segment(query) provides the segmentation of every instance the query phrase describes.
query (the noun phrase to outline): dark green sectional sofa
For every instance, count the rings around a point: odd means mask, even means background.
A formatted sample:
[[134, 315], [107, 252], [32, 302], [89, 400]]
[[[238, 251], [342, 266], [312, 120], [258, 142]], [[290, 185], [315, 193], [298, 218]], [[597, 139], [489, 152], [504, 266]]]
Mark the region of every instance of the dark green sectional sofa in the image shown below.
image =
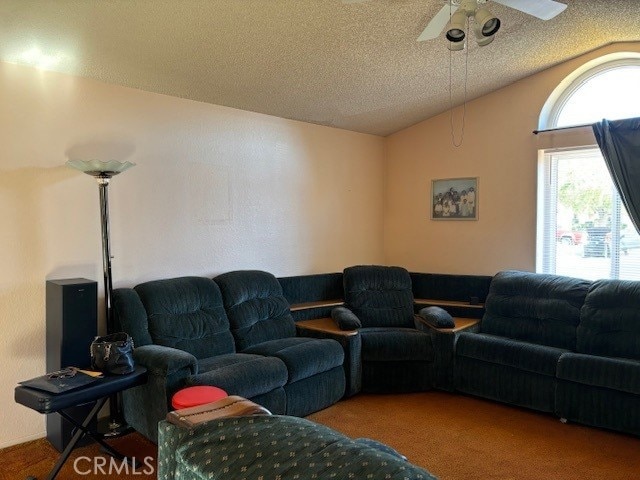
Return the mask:
[[[113, 293], [116, 322], [135, 339], [135, 360], [149, 369], [148, 384], [123, 392], [125, 415], [132, 427], [157, 442], [157, 424], [166, 416], [174, 391], [189, 385], [214, 385], [263, 405], [275, 414], [301, 417], [359, 392], [402, 392], [435, 389], [455, 391], [550, 413], [570, 421], [640, 435], [640, 282], [602, 280], [594, 282], [566, 277], [515, 271], [499, 272], [495, 277], [412, 273], [397, 267], [359, 266], [337, 273], [278, 278], [266, 272], [250, 271], [229, 272], [212, 279], [189, 277], [146, 282], [132, 289], [118, 289]], [[426, 305], [440, 305], [456, 317], [475, 318], [468, 329], [424, 327], [413, 314]], [[357, 314], [361, 327], [343, 332], [329, 319], [335, 306], [343, 304]], [[309, 328], [308, 322], [319, 321], [334, 325], [327, 329]]]
[[586, 281], [574, 278], [514, 271], [499, 272], [493, 279], [485, 304], [486, 312], [477, 331], [460, 333], [455, 340], [454, 384], [457, 391], [555, 414], [562, 419], [632, 434], [640, 436], [640, 282], [613, 280]]
[[[436, 386], [440, 377], [451, 378], [451, 335], [416, 325], [414, 317], [414, 295], [428, 293], [414, 289], [414, 284], [438, 295], [433, 287], [439, 278], [447, 285], [445, 297], [457, 294], [450, 287], [459, 285], [458, 294], [469, 288], [484, 301], [490, 277], [456, 280], [451, 276], [412, 275], [400, 267], [356, 266], [339, 273], [293, 277], [277, 279], [270, 273], [258, 271], [234, 271], [213, 278], [185, 277], [145, 282], [133, 288], [115, 289], [113, 297], [114, 319], [119, 328], [132, 336], [135, 344], [134, 359], [148, 369], [149, 380], [146, 385], [125, 391], [123, 395], [124, 412], [129, 424], [148, 438], [157, 442], [157, 425], [169, 412], [172, 395], [181, 388], [197, 385], [212, 385], [259, 403], [275, 414], [303, 416], [327, 407], [342, 398], [361, 392], [401, 392], [430, 390]], [[310, 330], [301, 327], [300, 321], [330, 316], [332, 308], [324, 305], [345, 303], [360, 316], [362, 329], [347, 335], [338, 332]], [[309, 308], [292, 308], [296, 304], [311, 304]]]

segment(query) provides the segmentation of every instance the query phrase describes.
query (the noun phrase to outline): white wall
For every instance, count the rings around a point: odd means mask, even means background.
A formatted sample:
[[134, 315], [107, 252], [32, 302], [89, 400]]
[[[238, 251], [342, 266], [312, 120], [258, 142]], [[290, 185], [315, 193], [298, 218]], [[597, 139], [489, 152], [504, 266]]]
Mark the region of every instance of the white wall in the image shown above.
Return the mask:
[[337, 271], [350, 264], [382, 262], [384, 139], [109, 85], [85, 79], [0, 63], [0, 322], [2, 338], [0, 349], [0, 448], [44, 435], [44, 417], [13, 402], [13, 389], [18, 381], [45, 373], [45, 279], [83, 277], [100, 281], [102, 275], [98, 195], [96, 180], [63, 166], [67, 158], [131, 160], [138, 165], [112, 180], [110, 194], [114, 285], [130, 286], [146, 280], [184, 275], [212, 276], [230, 270], [252, 268], [268, 270], [278, 276]]

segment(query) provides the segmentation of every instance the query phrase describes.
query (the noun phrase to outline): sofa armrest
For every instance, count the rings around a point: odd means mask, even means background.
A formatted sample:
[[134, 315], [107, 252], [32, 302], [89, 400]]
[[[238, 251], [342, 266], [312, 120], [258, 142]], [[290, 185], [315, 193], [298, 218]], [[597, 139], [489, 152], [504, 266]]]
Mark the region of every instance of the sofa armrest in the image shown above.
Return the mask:
[[334, 308], [331, 312], [331, 317], [339, 328], [343, 330], [349, 331], [356, 330], [362, 327], [362, 324], [360, 320], [351, 310], [343, 306], [339, 306]]
[[325, 318], [300, 321], [296, 323], [297, 335], [303, 337], [326, 339], [332, 339], [339, 342], [344, 351], [344, 361], [343, 365], [346, 380], [345, 397], [350, 397], [360, 392], [361, 388], [362, 367], [361, 364], [361, 337], [358, 330], [340, 330], [332, 318], [327, 317]]
[[453, 391], [453, 372], [455, 352], [455, 346], [459, 333], [464, 332], [478, 332], [480, 320], [473, 318], [467, 318], [453, 317], [454, 324], [454, 328], [437, 328], [428, 323], [418, 316], [416, 316], [416, 327], [420, 329], [425, 329], [431, 331], [435, 353], [435, 369], [436, 373], [435, 384], [436, 388], [448, 391]]
[[163, 420], [171, 408], [171, 399], [174, 393], [185, 386], [187, 377], [198, 372], [198, 363], [196, 358], [187, 352], [172, 348], [158, 345], [144, 345], [134, 349], [133, 357], [136, 363], [146, 367], [148, 372], [148, 379], [146, 384], [124, 391], [122, 395], [125, 417], [129, 425], [152, 441], [156, 443], [158, 433], [157, 426], [159, 421]]
[[424, 323], [435, 328], [454, 328], [455, 324], [454, 320], [450, 314], [445, 310], [436, 306], [429, 306], [421, 309], [416, 317], [416, 328], [420, 329], [422, 324]]
[[174, 348], [158, 345], [145, 345], [134, 349], [133, 355], [136, 363], [146, 367], [149, 372], [154, 375], [166, 376], [176, 372], [182, 369], [189, 369], [191, 375], [198, 374], [198, 363], [196, 358], [190, 353]]
[[432, 332], [444, 334], [456, 334], [463, 331], [472, 332], [479, 332], [480, 319], [473, 318], [453, 317], [454, 326], [449, 328], [438, 327], [434, 326], [433, 323], [427, 321], [419, 315], [414, 315], [415, 328], [427, 332]]

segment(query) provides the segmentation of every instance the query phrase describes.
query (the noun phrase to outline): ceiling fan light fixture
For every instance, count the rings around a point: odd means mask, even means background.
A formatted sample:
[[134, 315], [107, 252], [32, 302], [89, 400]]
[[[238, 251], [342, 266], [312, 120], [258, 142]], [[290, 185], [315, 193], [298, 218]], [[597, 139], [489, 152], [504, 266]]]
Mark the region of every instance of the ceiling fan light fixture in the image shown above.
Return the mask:
[[453, 29], [448, 30], [446, 36], [447, 40], [454, 43], [458, 43], [463, 42], [465, 37], [465, 33], [463, 30], [455, 28], [456, 29], [452, 28]]
[[459, 42], [454, 42], [448, 41], [450, 42], [447, 42], [448, 49], [451, 51], [460, 51], [464, 49], [465, 47], [466, 42], [463, 41]]
[[489, 44], [494, 40], [495, 36], [493, 35], [489, 36], [485, 36], [482, 32], [482, 30], [478, 24], [477, 23], [474, 27], [474, 33], [476, 38], [476, 42], [478, 46], [485, 46]]
[[475, 22], [483, 36], [488, 37], [493, 36], [500, 28], [501, 24], [500, 20], [496, 17], [487, 9], [483, 7], [476, 10], [474, 16]]
[[465, 28], [467, 20], [467, 13], [462, 9], [457, 11], [452, 15], [450, 20], [449, 27], [447, 30], [446, 35], [447, 40], [456, 43], [463, 42], [465, 38]]

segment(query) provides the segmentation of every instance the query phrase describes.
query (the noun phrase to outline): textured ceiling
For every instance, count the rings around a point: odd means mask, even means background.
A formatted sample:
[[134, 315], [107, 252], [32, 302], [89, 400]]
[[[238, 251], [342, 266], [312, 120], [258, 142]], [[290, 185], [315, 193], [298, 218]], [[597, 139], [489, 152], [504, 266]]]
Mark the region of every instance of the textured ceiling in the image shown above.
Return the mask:
[[[449, 109], [449, 61], [453, 67], [453, 104], [463, 103], [465, 52], [449, 52], [443, 38], [420, 43], [415, 40], [433, 15], [443, 6], [443, 0], [377, 0], [350, 4], [335, 0], [1, 0], [0, 5], [0, 60], [17, 63], [33, 62], [37, 52], [45, 56], [45, 68], [144, 90], [367, 133], [387, 135]], [[561, 0], [569, 7], [555, 19], [545, 22], [491, 1], [488, 5], [503, 24], [493, 43], [479, 49], [472, 40], [468, 58], [468, 98], [477, 97], [560, 62], [615, 41], [640, 41], [640, 0]]]

